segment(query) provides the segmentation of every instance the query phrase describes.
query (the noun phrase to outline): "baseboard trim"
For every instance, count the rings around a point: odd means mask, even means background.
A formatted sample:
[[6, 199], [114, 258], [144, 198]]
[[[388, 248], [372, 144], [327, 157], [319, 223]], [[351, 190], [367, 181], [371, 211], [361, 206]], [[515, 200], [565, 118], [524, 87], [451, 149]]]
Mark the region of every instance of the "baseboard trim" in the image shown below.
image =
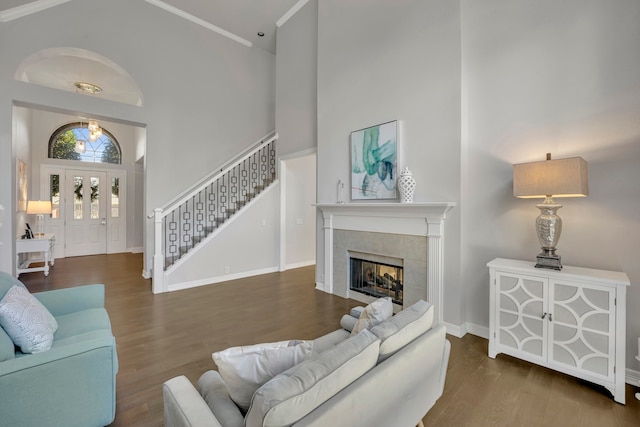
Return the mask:
[[625, 379], [626, 383], [631, 385], [634, 386], [640, 386], [640, 371], [637, 371], [627, 368], [625, 374]]
[[142, 253], [144, 252], [144, 248], [142, 247], [133, 247], [128, 249], [128, 251], [131, 253]]
[[152, 278], [152, 274], [151, 270], [142, 270], [142, 277], [146, 279], [150, 279]]
[[280, 271], [283, 271], [310, 266], [316, 264], [315, 259], [311, 260], [290, 264], [285, 265], [283, 270]]
[[277, 267], [270, 267], [266, 268], [232, 274], [201, 279], [195, 281], [176, 283], [178, 284], [169, 284], [166, 289], [170, 292], [193, 288], [208, 285], [239, 279], [277, 272], [279, 271]]
[[320, 282], [316, 282], [316, 286], [315, 289], [320, 291], [325, 292], [325, 287], [324, 283]]
[[458, 338], [462, 338], [468, 333], [485, 339], [489, 339], [489, 329], [483, 326], [467, 322], [463, 323], [462, 325], [457, 325], [447, 322], [443, 322], [447, 329], [447, 333]]

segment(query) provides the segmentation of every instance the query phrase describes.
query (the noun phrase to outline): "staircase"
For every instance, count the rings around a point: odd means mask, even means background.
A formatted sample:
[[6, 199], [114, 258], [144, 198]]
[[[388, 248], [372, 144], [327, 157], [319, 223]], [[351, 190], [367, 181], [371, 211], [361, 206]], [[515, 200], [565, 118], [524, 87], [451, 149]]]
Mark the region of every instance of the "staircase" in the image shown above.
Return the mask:
[[250, 202], [276, 180], [276, 155], [275, 144], [277, 140], [277, 134], [273, 132], [239, 155], [219, 171], [204, 179], [163, 207], [155, 209], [153, 214], [155, 225], [154, 232], [153, 293], [166, 291], [164, 284], [165, 273], [175, 267], [200, 245], [213, 238], [218, 231]]

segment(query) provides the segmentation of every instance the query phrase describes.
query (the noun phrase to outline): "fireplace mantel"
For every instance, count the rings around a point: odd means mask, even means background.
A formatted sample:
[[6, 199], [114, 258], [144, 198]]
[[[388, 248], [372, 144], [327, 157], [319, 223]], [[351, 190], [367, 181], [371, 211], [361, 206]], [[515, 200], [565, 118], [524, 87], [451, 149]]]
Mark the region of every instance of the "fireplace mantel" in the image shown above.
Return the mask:
[[435, 318], [437, 323], [443, 323], [443, 244], [442, 240], [446, 215], [455, 206], [455, 202], [407, 203], [376, 203], [315, 204], [322, 211], [324, 223], [324, 282], [319, 288], [329, 293], [333, 293], [334, 271], [333, 261], [334, 243], [333, 238], [334, 230], [344, 230], [422, 236], [427, 236], [427, 279], [428, 299], [436, 308]]
[[431, 203], [356, 203], [334, 204], [317, 204], [316, 206], [322, 210], [325, 226], [330, 228], [351, 230], [426, 236], [438, 236], [442, 234], [442, 222], [446, 217], [446, 213], [455, 206], [455, 202], [433, 202]]

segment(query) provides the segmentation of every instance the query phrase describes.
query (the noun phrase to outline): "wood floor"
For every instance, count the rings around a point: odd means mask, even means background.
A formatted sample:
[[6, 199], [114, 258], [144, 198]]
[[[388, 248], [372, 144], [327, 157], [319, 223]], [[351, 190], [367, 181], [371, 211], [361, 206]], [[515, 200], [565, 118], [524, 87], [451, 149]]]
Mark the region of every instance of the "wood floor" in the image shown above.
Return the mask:
[[[47, 279], [40, 273], [21, 274], [20, 278], [32, 292], [96, 283], [106, 284], [106, 307], [110, 315], [117, 346], [120, 368], [117, 378], [117, 414], [113, 426], [163, 426], [161, 384], [168, 379], [184, 373], [194, 383], [204, 371], [214, 368], [211, 353], [231, 346], [290, 339], [311, 339], [336, 329], [341, 316], [358, 303], [314, 290], [314, 268], [310, 267], [153, 296], [150, 281], [141, 278], [142, 260], [141, 254], [117, 254], [59, 259]], [[424, 419], [425, 426], [545, 426], [587, 426], [640, 426], [640, 404], [633, 395], [637, 388], [627, 385], [627, 406], [616, 404], [606, 392], [576, 379], [503, 355], [493, 359], [487, 357], [487, 340], [470, 335], [460, 339], [449, 336], [452, 348], [444, 394]], [[386, 398], [381, 390], [381, 403]]]

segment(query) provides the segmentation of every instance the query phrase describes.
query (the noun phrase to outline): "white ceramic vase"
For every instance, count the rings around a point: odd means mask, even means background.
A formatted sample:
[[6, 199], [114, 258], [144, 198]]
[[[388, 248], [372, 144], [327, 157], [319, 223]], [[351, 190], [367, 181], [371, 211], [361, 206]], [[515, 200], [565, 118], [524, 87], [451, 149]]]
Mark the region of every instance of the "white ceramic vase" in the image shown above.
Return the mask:
[[406, 166], [400, 175], [397, 183], [400, 194], [400, 203], [413, 203], [413, 199], [416, 186], [416, 182], [411, 171]]

